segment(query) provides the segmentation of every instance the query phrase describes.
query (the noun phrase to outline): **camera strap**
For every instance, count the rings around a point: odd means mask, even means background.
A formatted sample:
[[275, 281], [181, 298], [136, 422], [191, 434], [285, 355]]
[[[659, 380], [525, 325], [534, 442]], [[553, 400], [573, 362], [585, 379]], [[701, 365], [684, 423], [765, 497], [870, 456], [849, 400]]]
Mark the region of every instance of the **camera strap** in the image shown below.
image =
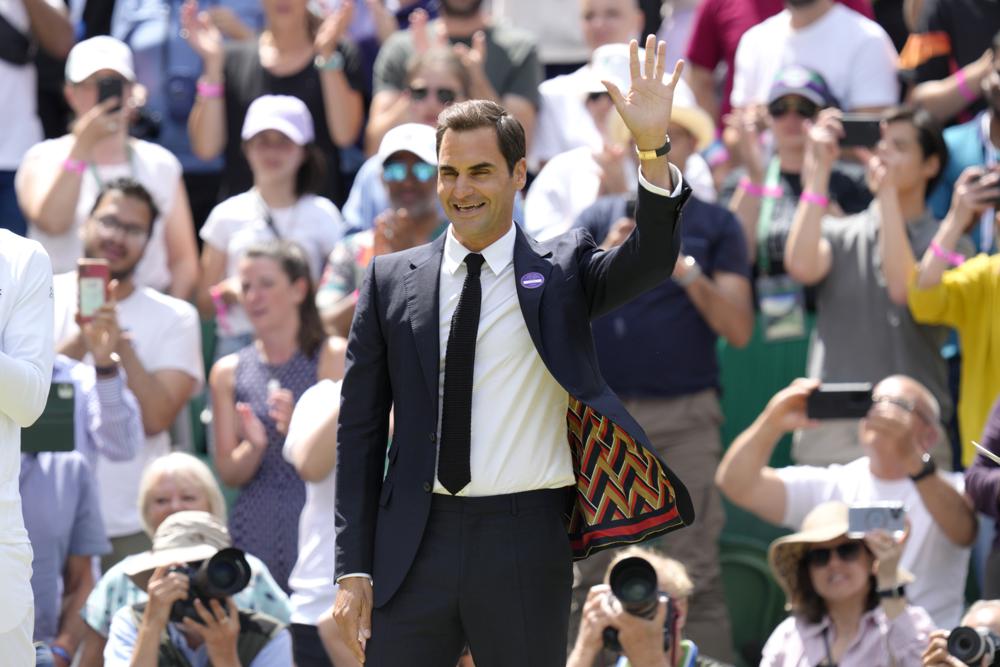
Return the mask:
[[837, 667], [837, 663], [833, 659], [829, 639], [829, 625], [823, 631], [822, 635], [823, 637], [824, 647], [826, 655], [825, 661], [818, 667]]

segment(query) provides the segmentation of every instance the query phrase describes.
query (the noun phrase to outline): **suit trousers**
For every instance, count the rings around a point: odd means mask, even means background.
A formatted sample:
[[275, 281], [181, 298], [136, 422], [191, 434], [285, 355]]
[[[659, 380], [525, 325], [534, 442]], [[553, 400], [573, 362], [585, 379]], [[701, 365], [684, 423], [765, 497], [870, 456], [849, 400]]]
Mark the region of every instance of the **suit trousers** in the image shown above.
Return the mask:
[[566, 659], [566, 639], [572, 582], [572, 556], [564, 518], [570, 499], [569, 489], [550, 489], [495, 496], [468, 498], [434, 494], [430, 513], [416, 557], [400, 588], [386, 604], [372, 611], [372, 636], [366, 649], [366, 667], [455, 667], [467, 643], [477, 667], [564, 667]]
[[[695, 512], [694, 524], [641, 545], [680, 561], [685, 567], [694, 586], [683, 634], [699, 646], [701, 653], [726, 662], [735, 661], [731, 644], [730, 621], [722, 583], [718, 544], [725, 520], [721, 497], [714, 483], [714, 476], [721, 454], [720, 428], [722, 416], [716, 390], [707, 390], [674, 398], [624, 399], [625, 407], [643, 427], [656, 451], [684, 483], [690, 493]], [[583, 605], [590, 587], [602, 582], [607, 568], [619, 550], [615, 549], [601, 552], [576, 564], [573, 598], [573, 632], [569, 640], [574, 642]]]

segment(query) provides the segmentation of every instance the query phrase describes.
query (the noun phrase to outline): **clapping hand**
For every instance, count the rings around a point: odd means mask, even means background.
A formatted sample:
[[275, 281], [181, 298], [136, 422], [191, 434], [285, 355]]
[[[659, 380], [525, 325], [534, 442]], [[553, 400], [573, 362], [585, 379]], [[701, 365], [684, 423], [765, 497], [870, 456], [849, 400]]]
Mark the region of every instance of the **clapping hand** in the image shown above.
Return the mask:
[[186, 0], [182, 6], [181, 15], [181, 35], [202, 60], [206, 70], [213, 69], [221, 70], [223, 55], [223, 38], [221, 32], [207, 12], [199, 11], [197, 0]]
[[354, 7], [352, 0], [343, 0], [337, 8], [326, 16], [318, 28], [314, 42], [314, 48], [317, 54], [324, 58], [329, 58], [336, 49], [338, 44], [349, 27], [353, 17]]
[[239, 430], [243, 439], [247, 441], [257, 449], [263, 449], [267, 447], [268, 441], [266, 430], [263, 424], [253, 411], [249, 404], [241, 402], [236, 402], [236, 408], [239, 419]]
[[666, 62], [666, 44], [660, 40], [658, 44], [654, 35], [650, 35], [646, 38], [644, 67], [640, 68], [637, 40], [630, 41], [630, 89], [623, 93], [614, 82], [603, 81], [619, 114], [628, 128], [639, 150], [656, 150], [664, 144], [670, 122], [674, 91], [683, 69], [683, 61], [676, 61], [670, 82], [663, 82]]

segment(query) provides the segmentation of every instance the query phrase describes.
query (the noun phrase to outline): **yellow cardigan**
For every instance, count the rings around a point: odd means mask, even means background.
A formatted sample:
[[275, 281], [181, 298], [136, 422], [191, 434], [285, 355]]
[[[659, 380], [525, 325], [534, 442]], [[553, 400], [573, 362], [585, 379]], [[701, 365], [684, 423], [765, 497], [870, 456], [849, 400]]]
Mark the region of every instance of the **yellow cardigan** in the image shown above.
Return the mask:
[[929, 289], [916, 288], [916, 273], [911, 280], [908, 299], [910, 310], [915, 320], [927, 324], [941, 324], [951, 326], [958, 331], [962, 349], [960, 396], [958, 412], [963, 464], [967, 466], [971, 464], [976, 452], [969, 440], [979, 441], [991, 408], [1000, 391], [1000, 254], [990, 256], [981, 254], [944, 273], [941, 283]]

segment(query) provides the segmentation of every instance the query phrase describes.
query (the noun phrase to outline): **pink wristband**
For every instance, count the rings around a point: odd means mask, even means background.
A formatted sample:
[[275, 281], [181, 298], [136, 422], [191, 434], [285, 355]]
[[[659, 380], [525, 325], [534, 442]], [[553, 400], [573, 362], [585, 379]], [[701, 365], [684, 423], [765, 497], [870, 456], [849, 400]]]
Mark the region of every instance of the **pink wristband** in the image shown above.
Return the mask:
[[934, 256], [956, 267], [961, 265], [965, 262], [966, 258], [958, 252], [950, 252], [943, 249], [936, 241], [932, 241], [929, 246]]
[[978, 97], [969, 87], [966, 76], [963, 69], [958, 69], [955, 74], [958, 89], [963, 98], [970, 103], [977, 101]]
[[799, 200], [810, 204], [814, 204], [823, 208], [828, 207], [830, 202], [828, 197], [809, 191], [803, 191]]
[[222, 84], [216, 84], [199, 81], [196, 87], [198, 95], [204, 98], [218, 98], [222, 96], [224, 91], [224, 88]]
[[69, 157], [67, 157], [62, 164], [62, 168], [66, 171], [77, 174], [82, 174], [86, 171], [87, 165], [85, 161]]
[[739, 188], [751, 196], [760, 197], [766, 196], [773, 197], [779, 197], [783, 195], [783, 191], [781, 187], [777, 186], [760, 186], [753, 183], [748, 177], [743, 177], [739, 183]]
[[221, 293], [221, 291], [217, 286], [213, 286], [209, 291], [210, 296], [215, 310], [216, 320], [220, 330], [225, 335], [232, 334], [232, 330], [228, 320], [228, 307]]

